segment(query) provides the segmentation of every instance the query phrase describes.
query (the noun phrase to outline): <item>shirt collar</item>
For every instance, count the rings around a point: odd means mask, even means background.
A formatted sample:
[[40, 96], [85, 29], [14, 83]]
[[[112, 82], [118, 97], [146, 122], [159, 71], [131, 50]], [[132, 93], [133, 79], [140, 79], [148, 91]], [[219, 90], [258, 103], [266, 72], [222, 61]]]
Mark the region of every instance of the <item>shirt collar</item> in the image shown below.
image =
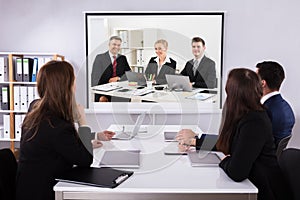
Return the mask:
[[280, 94], [280, 92], [279, 91], [275, 91], [270, 93], [269, 93], [265, 95], [261, 98], [261, 104], [264, 104], [267, 100], [273, 96], [274, 96], [278, 94]]
[[[171, 63], [170, 57], [168, 56], [167, 55], [162, 65], [166, 64], [167, 63]], [[159, 57], [158, 56], [153, 60], [155, 60], [158, 66], [159, 66]]]
[[196, 59], [195, 57], [193, 60], [194, 63], [197, 59], [198, 63], [200, 63], [204, 56], [204, 53], [200, 58]]

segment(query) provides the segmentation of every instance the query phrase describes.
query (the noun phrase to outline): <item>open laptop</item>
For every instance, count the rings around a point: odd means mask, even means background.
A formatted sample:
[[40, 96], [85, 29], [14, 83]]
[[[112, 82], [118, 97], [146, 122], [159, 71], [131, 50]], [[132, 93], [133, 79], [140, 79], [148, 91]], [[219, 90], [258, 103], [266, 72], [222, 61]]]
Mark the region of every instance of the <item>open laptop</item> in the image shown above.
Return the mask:
[[129, 71], [124, 72], [126, 73], [126, 76], [129, 82], [137, 82], [137, 84], [142, 86], [146, 86], [146, 81], [145, 77], [143, 73], [140, 73]]
[[123, 131], [117, 132], [116, 133], [112, 139], [127, 140], [129, 140], [133, 138], [138, 134], [140, 127], [142, 124], [146, 115], [146, 113], [145, 112], [138, 116], [138, 117], [135, 124], [132, 132], [127, 132]]
[[170, 90], [179, 91], [187, 91], [191, 92], [192, 90], [193, 89], [191, 83], [190, 85], [190, 81], [189, 76], [175, 75], [173, 75], [165, 74], [168, 85], [168, 87]]

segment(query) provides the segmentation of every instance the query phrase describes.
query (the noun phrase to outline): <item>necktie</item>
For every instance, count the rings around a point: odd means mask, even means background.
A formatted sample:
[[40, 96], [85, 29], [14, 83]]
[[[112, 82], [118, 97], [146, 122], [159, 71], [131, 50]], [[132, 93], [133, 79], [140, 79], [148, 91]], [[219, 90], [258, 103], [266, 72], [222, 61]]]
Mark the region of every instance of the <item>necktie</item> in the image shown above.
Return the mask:
[[113, 60], [114, 58], [113, 62], [112, 67], [113, 65], [113, 77], [116, 77], [117, 76], [116, 71], [117, 64], [116, 57], [117, 56], [113, 56]]
[[198, 60], [195, 60], [194, 63], [193, 67], [194, 77], [196, 74], [199, 63]]

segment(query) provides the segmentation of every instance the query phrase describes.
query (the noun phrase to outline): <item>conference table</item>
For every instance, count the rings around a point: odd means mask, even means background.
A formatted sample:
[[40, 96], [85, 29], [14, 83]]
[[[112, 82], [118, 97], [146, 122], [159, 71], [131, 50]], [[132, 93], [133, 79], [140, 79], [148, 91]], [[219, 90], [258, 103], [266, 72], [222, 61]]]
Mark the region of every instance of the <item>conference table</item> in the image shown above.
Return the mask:
[[[166, 200], [168, 199], [179, 200], [183, 199], [188, 200], [204, 199], [211, 200], [230, 200], [252, 200], [257, 199], [258, 190], [248, 179], [241, 182], [235, 182], [228, 177], [221, 168], [217, 166], [201, 167], [192, 167], [187, 155], [165, 155], [164, 150], [170, 145], [174, 145], [174, 142], [164, 142], [164, 131], [178, 131], [184, 128], [190, 128], [196, 132], [201, 134], [201, 130], [199, 127], [190, 125], [186, 126], [182, 125], [142, 125], [138, 134], [132, 140], [117, 140], [105, 141], [102, 148], [94, 149], [94, 158], [92, 167], [99, 167], [100, 160], [106, 150], [140, 150], [140, 168], [125, 169], [125, 170], [134, 171], [134, 174], [114, 189], [89, 186], [63, 182], [59, 182], [54, 186], [55, 196], [55, 200], [71, 199], [116, 200], [114, 199], [130, 200], [134, 199], [143, 200], [157, 199]], [[124, 126], [126, 132], [133, 129], [133, 125], [119, 125], [113, 124], [107, 129], [114, 131], [122, 131]]]
[[[98, 94], [110, 96], [112, 97], [112, 102], [119, 100], [116, 98], [122, 98], [127, 99], [132, 102], [142, 101], [157, 102], [157, 103], [164, 102], [178, 102], [193, 103], [197, 102], [216, 103], [220, 96], [217, 89], [209, 89], [209, 91], [213, 91], [219, 94], [198, 93], [205, 90], [208, 91], [208, 89], [202, 88], [195, 88], [191, 91], [176, 91], [172, 90], [172, 91], [168, 89], [167, 85], [155, 85], [150, 88], [145, 87], [141, 89], [141, 86], [136, 85], [132, 85], [127, 81], [122, 81], [120, 82], [115, 82], [91, 87], [91, 92], [93, 95]], [[156, 87], [160, 87], [161, 90], [157, 90]]]

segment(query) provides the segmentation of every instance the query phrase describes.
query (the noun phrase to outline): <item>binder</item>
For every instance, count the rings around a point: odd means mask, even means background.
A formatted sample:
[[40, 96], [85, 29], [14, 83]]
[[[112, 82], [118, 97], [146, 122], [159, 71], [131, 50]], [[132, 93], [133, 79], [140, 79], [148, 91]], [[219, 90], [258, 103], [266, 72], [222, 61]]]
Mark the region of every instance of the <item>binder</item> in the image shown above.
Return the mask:
[[21, 104], [20, 102], [21, 107], [21, 111], [27, 111], [28, 106], [28, 102], [26, 101], [28, 101], [27, 94], [27, 86], [20, 86], [20, 100]]
[[31, 80], [33, 68], [33, 59], [31, 58], [23, 58], [23, 71], [22, 78], [23, 82], [30, 82]]
[[10, 115], [8, 114], [4, 114], [3, 117], [3, 122], [4, 134], [3, 138], [8, 139], [10, 138]]
[[5, 80], [5, 74], [6, 76], [7, 74], [7, 73], [6, 71], [6, 75], [5, 72], [5, 66], [7, 71], [7, 68], [7, 59], [4, 57], [0, 57], [0, 82], [4, 82]]
[[20, 140], [21, 138], [21, 133], [22, 119], [22, 115], [20, 114], [15, 114], [15, 139]]
[[1, 90], [2, 92], [2, 96], [1, 109], [4, 110], [9, 110], [9, 90], [8, 86], [2, 86]]
[[9, 80], [9, 72], [8, 61], [8, 57], [5, 57], [4, 60], [4, 82], [8, 82]]
[[20, 97], [20, 86], [16, 85], [14, 87], [14, 110], [16, 111], [20, 111], [21, 109], [21, 107], [20, 102], [21, 104]]
[[30, 82], [31, 81], [32, 82], [36, 82], [36, 78], [38, 70], [38, 58], [34, 58], [33, 60], [32, 75]]
[[38, 73], [40, 69], [45, 63], [45, 58], [41, 57], [38, 57], [38, 62], [37, 73]]
[[38, 92], [38, 90], [36, 86], [33, 87], [34, 93], [34, 99], [39, 99], [40, 98]]
[[105, 168], [107, 167], [102, 168], [82, 167], [75, 167], [73, 168], [67, 172], [56, 178], [57, 181], [61, 181], [65, 182], [76, 183], [85, 185], [101, 187], [108, 188], [114, 188], [116, 187], [129, 178], [133, 173], [134, 172], [128, 171], [118, 170], [111, 168]]
[[34, 92], [34, 86], [28, 86], [27, 90], [28, 94], [28, 109], [30, 104], [35, 98], [34, 97], [35, 90]]
[[23, 76], [23, 59], [21, 58], [16, 58], [15, 74], [15, 80], [20, 82], [24, 81], [22, 80]]

